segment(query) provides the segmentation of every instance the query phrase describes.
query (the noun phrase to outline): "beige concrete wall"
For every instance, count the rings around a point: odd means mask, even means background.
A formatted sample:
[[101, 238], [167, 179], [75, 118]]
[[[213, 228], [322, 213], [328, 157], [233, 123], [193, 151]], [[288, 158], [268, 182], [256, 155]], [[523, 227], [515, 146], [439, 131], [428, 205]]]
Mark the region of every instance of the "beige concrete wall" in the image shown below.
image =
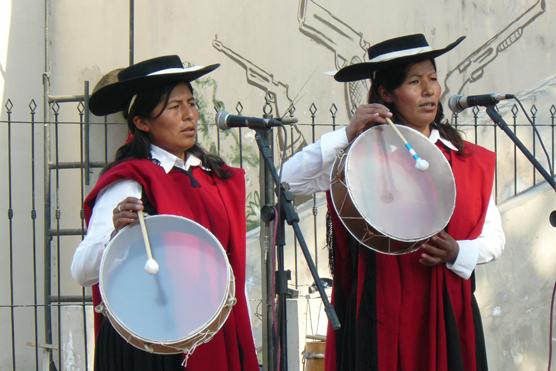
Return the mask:
[[[351, 105], [360, 103], [365, 97], [365, 83], [346, 85], [337, 83], [323, 73], [365, 58], [365, 49], [369, 44], [405, 33], [424, 32], [434, 47], [442, 47], [461, 35], [467, 35], [467, 40], [451, 53], [436, 60], [445, 94], [475, 94], [491, 92], [518, 93], [527, 103], [536, 102], [544, 111], [538, 115], [546, 122], [548, 118], [547, 107], [555, 100], [554, 65], [556, 45], [554, 19], [555, 0], [457, 2], [416, 0], [412, 2], [355, 1], [348, 3], [328, 0], [262, 1], [161, 1], [137, 0], [135, 4], [135, 61], [163, 54], [178, 54], [185, 60], [196, 64], [221, 63], [222, 67], [196, 87], [201, 100], [206, 104], [207, 124], [212, 120], [212, 102], [221, 100], [232, 113], [240, 100], [244, 115], [261, 116], [265, 93], [270, 96], [273, 113], [284, 114], [288, 106], [294, 102], [305, 141], [311, 142], [309, 106], [314, 102], [317, 109], [315, 122], [330, 124], [329, 106], [334, 102], [338, 107], [337, 123], [346, 123]], [[91, 88], [101, 75], [116, 67], [128, 65], [128, 1], [4, 0], [0, 5], [0, 120], [6, 120], [5, 100], [9, 97], [15, 105], [17, 120], [29, 120], [27, 105], [32, 97], [38, 102], [38, 117], [42, 118], [42, 72], [49, 71], [49, 93], [53, 95], [83, 94], [83, 80], [91, 80]], [[535, 246], [555, 244], [551, 228], [534, 231], [522, 221], [524, 215], [533, 218], [548, 214], [554, 194], [547, 190], [542, 196], [519, 200], [519, 207], [504, 208], [504, 223], [509, 226], [508, 249], [501, 260], [478, 269], [480, 301], [483, 309], [492, 369], [541, 370], [546, 353], [549, 288], [554, 277], [555, 256], [540, 254]], [[17, 186], [14, 190], [13, 244], [17, 246], [13, 270], [9, 269], [9, 249], [6, 242], [0, 249], [0, 305], [10, 304], [10, 272], [18, 283], [16, 303], [31, 303], [33, 290], [30, 221], [30, 192], [29, 127], [18, 126], [13, 132], [13, 158], [17, 175]], [[59, 194], [62, 226], [69, 228], [79, 227], [80, 199], [79, 174], [68, 172]], [[16, 311], [18, 369], [32, 369], [35, 363], [26, 342], [33, 341], [32, 311]], [[3, 151], [0, 160], [0, 215], [6, 215], [8, 200], [7, 126], [0, 123], [0, 147]], [[67, 238], [62, 241], [60, 262], [61, 286], [65, 294], [79, 293], [80, 289], [69, 278], [68, 267], [77, 238]], [[59, 145], [62, 160], [75, 161], [79, 158], [79, 131], [77, 125], [65, 124]], [[499, 151], [501, 174], [499, 192], [502, 201], [513, 196], [510, 171], [511, 152], [505, 147]], [[37, 131], [37, 231], [42, 231], [42, 131]], [[326, 275], [326, 253], [319, 250], [324, 241], [313, 241], [312, 212], [306, 210], [304, 220], [310, 245], [319, 252], [320, 270]], [[248, 286], [254, 313], [257, 307], [258, 267], [260, 259], [254, 257], [249, 266]], [[83, 355], [72, 352], [80, 346], [69, 343], [69, 335], [63, 335], [65, 368], [80, 364]], [[0, 369], [11, 369], [10, 338], [1, 336]], [[531, 186], [531, 171], [526, 162], [520, 159], [519, 191]], [[258, 170], [255, 164], [246, 166], [251, 200], [258, 187]], [[11, 313], [3, 306], [0, 310], [0, 334], [10, 334]], [[76, 104], [63, 104], [60, 119], [75, 122], [78, 118]], [[257, 154], [252, 133], [245, 131], [242, 139], [251, 149], [246, 152], [246, 157], [256, 163]], [[125, 136], [125, 128], [120, 127], [109, 137], [110, 156]], [[228, 141], [222, 153], [231, 159], [239, 150], [233, 143], [238, 133], [225, 134]], [[64, 326], [76, 340], [75, 314], [69, 308]], [[102, 157], [102, 130], [92, 132], [97, 144], [92, 150], [97, 159]], [[5, 242], [11, 228], [5, 216], [0, 221], [0, 235]], [[309, 283], [308, 273], [299, 271], [299, 282], [303, 291]], [[201, 137], [208, 147], [214, 141], [215, 131]], [[480, 139], [489, 144], [490, 130], [480, 131]], [[257, 242], [249, 244], [249, 257], [256, 256]], [[317, 217], [320, 228], [323, 224], [324, 212], [320, 210]], [[329, 128], [316, 128], [316, 139]], [[45, 37], [48, 41], [48, 57], [45, 65]], [[471, 118], [466, 112], [460, 119], [468, 123]], [[40, 251], [38, 276], [42, 277]], [[507, 113], [510, 106], [500, 105], [501, 110]], [[530, 306], [521, 306], [526, 296]], [[45, 27], [45, 6], [49, 20]], [[260, 333], [254, 334], [260, 345]]]
[[556, 253], [556, 230], [548, 222], [549, 212], [556, 209], [556, 201], [553, 190], [546, 186], [542, 186], [500, 205], [503, 217], [503, 222], [507, 237], [507, 243], [503, 256], [496, 262], [482, 266], [477, 269], [477, 297], [482, 314], [490, 366], [492, 370], [545, 370], [548, 363], [550, 301], [555, 279]]
[[[33, 304], [35, 289], [40, 297], [43, 290], [42, 277], [42, 237], [38, 236], [40, 245], [35, 245], [39, 262], [36, 266], [38, 280], [34, 281], [33, 246], [33, 225], [31, 219], [32, 197], [31, 126], [21, 122], [30, 120], [29, 105], [32, 99], [37, 100], [37, 117], [42, 116], [42, 87], [41, 83], [44, 59], [43, 47], [44, 31], [43, 12], [41, 3], [33, 0], [13, 1], [0, 1], [0, 116], [2, 121], [7, 120], [7, 100], [11, 100], [11, 127], [4, 123], [0, 124], [0, 226], [0, 346], [0, 370], [12, 370], [12, 352], [17, 357], [16, 369], [34, 369], [35, 363], [33, 344], [35, 340], [34, 308], [26, 305]], [[38, 215], [42, 214], [43, 207], [42, 188], [35, 200]], [[42, 177], [42, 158], [40, 149], [37, 149], [37, 177]], [[38, 218], [35, 229], [41, 234], [43, 223]], [[12, 322], [15, 329], [14, 336], [15, 347], [12, 347]], [[41, 135], [39, 126], [34, 139], [40, 140]], [[10, 207], [13, 211], [13, 219], [9, 219], [8, 215]], [[43, 312], [40, 306], [37, 310], [40, 320]], [[9, 305], [18, 305], [18, 309], [11, 311]], [[42, 322], [38, 322], [38, 331], [42, 333]], [[11, 169], [7, 160], [12, 157]], [[12, 286], [10, 282], [17, 282], [17, 287]], [[10, 170], [13, 178], [8, 177]], [[11, 135], [7, 136], [10, 128]]]

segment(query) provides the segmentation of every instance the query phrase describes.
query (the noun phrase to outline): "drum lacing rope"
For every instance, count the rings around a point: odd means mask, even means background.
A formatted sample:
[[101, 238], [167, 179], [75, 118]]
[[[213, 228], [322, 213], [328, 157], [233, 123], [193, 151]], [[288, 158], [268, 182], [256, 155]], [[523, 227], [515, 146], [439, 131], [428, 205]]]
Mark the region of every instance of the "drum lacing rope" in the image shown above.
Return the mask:
[[211, 340], [216, 332], [212, 331], [206, 331], [200, 333], [201, 337], [197, 341], [193, 343], [191, 347], [184, 351], [183, 356], [184, 354], [184, 359], [182, 362], [181, 366], [185, 368], [187, 367], [187, 363], [190, 356], [191, 356], [198, 346], [208, 342]]
[[237, 303], [237, 299], [234, 295], [233, 297], [229, 298], [226, 303], [225, 306], [226, 307], [232, 307]]
[[[203, 344], [209, 342], [214, 336], [221, 328], [225, 324], [221, 323], [223, 324], [215, 331], [208, 331], [200, 332], [200, 338], [192, 344], [192, 346], [183, 351], [184, 359], [181, 365], [182, 367], [186, 368], [189, 357], [191, 356], [198, 346]], [[224, 304], [224, 307], [233, 307], [237, 302], [236, 296], [232, 296], [227, 299], [226, 304]]]

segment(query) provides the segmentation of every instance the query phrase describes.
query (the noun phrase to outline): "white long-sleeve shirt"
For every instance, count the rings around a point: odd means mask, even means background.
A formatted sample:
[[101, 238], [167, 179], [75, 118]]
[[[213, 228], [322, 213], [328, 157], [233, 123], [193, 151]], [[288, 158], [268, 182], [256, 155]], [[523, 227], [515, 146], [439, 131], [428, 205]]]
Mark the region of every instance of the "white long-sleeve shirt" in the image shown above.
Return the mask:
[[[112, 183], [101, 190], [98, 195], [90, 219], [86, 236], [78, 246], [74, 254], [71, 266], [72, 277], [82, 286], [89, 286], [98, 282], [100, 265], [105, 246], [109, 241], [114, 228], [113, 221], [113, 211], [117, 204], [128, 197], [142, 198], [142, 189], [138, 182], [130, 179]], [[166, 173], [169, 173], [174, 166], [186, 170], [193, 166], [201, 166], [201, 160], [189, 153], [186, 162], [157, 146], [151, 144], [151, 155], [153, 159], [158, 161]]]
[[[329, 190], [332, 167], [338, 152], [348, 146], [348, 139], [344, 128], [325, 134], [316, 142], [307, 146], [283, 164], [282, 171], [282, 181], [289, 183], [291, 193], [308, 195], [318, 192]], [[470, 277], [477, 264], [487, 263], [499, 257], [504, 249], [505, 237], [502, 227], [501, 217], [498, 209], [495, 204], [493, 195], [491, 195], [482, 232], [475, 240], [458, 240], [459, 252], [454, 264], [446, 264], [449, 269], [466, 280]], [[453, 144], [440, 136], [439, 132], [433, 128], [429, 137], [430, 142], [435, 143], [439, 140], [452, 150], [458, 150]]]

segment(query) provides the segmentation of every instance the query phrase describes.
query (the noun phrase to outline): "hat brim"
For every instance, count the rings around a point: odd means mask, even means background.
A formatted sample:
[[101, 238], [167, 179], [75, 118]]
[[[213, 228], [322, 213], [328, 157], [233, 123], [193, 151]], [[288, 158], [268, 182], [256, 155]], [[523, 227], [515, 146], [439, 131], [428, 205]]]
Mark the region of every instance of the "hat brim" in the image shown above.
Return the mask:
[[207, 66], [203, 66], [197, 69], [189, 70], [187, 68], [180, 72], [173, 72], [161, 74], [154, 74], [133, 79], [126, 80], [105, 86], [92, 94], [89, 100], [89, 108], [92, 113], [98, 116], [106, 115], [124, 110], [126, 110], [133, 95], [148, 87], [174, 81], [193, 81], [211, 72], [220, 66], [220, 63]]
[[397, 65], [421, 61], [429, 59], [433, 59], [441, 55], [446, 53], [454, 48], [466, 38], [462, 36], [444, 48], [440, 49], [423, 52], [378, 62], [366, 62], [349, 65], [339, 70], [334, 76], [334, 80], [341, 82], [347, 82], [370, 79], [373, 71]]

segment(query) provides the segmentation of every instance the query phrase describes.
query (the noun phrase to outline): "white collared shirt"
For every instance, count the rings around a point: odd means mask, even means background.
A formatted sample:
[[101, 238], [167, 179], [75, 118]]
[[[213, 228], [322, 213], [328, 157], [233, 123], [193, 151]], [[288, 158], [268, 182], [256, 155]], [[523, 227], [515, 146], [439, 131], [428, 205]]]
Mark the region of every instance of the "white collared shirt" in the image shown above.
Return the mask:
[[[114, 228], [112, 217], [117, 204], [127, 197], [142, 198], [142, 189], [139, 183], [134, 180], [127, 179], [112, 183], [101, 190], [98, 194], [85, 237], [78, 246], [74, 254], [71, 266], [72, 277], [83, 286], [89, 286], [98, 282], [99, 269], [104, 247], [109, 241]], [[191, 166], [202, 166], [201, 160], [189, 153], [185, 162], [180, 158], [155, 145], [151, 145], [151, 156], [168, 174], [174, 166], [187, 171]]]
[[[349, 144], [345, 127], [322, 135], [319, 141], [309, 145], [286, 161], [282, 168], [282, 181], [287, 182], [293, 194], [301, 194], [308, 195], [329, 189], [330, 179], [333, 163], [339, 151], [344, 149]], [[459, 253], [454, 264], [447, 264], [447, 267], [459, 276], [466, 279], [470, 277], [477, 264], [489, 262], [499, 257], [504, 249], [505, 237], [502, 226], [500, 213], [494, 202], [494, 197], [491, 195], [482, 232], [475, 240], [458, 240]], [[458, 150], [451, 142], [441, 137], [437, 129], [432, 129], [429, 138], [430, 142], [435, 143], [439, 140], [449, 148], [456, 151]]]

